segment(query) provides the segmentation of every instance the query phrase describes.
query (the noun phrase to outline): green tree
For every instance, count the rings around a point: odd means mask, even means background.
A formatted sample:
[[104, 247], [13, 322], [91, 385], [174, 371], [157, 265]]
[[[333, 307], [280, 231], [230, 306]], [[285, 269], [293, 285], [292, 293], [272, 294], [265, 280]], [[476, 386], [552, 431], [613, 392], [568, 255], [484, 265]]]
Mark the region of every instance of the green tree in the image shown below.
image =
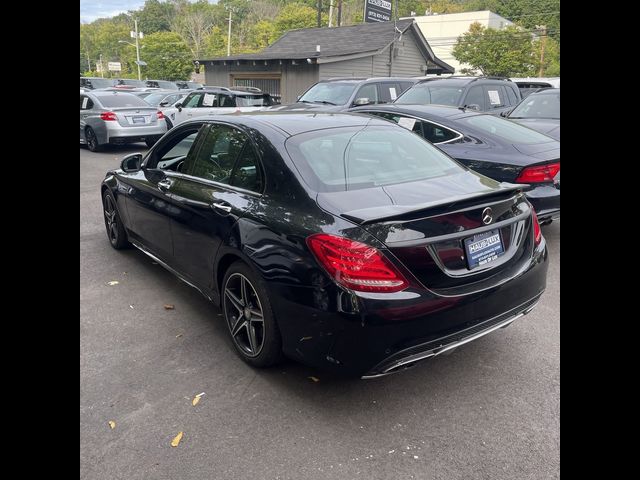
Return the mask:
[[[299, 3], [289, 3], [282, 9], [274, 21], [274, 27], [273, 34], [270, 39], [272, 43], [289, 30], [307, 28], [317, 26], [317, 10]], [[324, 26], [328, 20], [327, 16], [323, 14], [322, 23]]]
[[219, 6], [210, 4], [205, 0], [199, 0], [193, 3], [185, 3], [180, 5], [177, 13], [171, 26], [172, 31], [180, 35], [191, 51], [193, 58], [201, 58], [205, 44], [205, 40], [216, 23]]
[[459, 62], [469, 64], [473, 69], [463, 69], [463, 74], [478, 71], [484, 75], [489, 75], [509, 77], [529, 76], [535, 74], [537, 62], [531, 35], [527, 32], [511, 26], [501, 30], [486, 28], [477, 22], [470, 26], [469, 31], [460, 36], [453, 50], [453, 55]]
[[158, 32], [144, 37], [142, 41], [143, 48], [141, 56], [147, 64], [144, 68], [144, 76], [148, 78], [172, 80], [183, 80], [189, 77], [194, 68], [190, 49], [178, 34], [174, 32]]
[[205, 39], [203, 53], [208, 57], [217, 57], [226, 55], [227, 47], [227, 32], [219, 27], [215, 25]]
[[162, 31], [170, 31], [172, 22], [176, 13], [176, 6], [169, 2], [162, 2], [158, 0], [146, 0], [143, 8], [137, 11], [131, 11], [128, 13], [138, 19], [138, 28], [146, 35]]
[[273, 23], [266, 20], [262, 20], [253, 25], [249, 33], [248, 40], [248, 45], [252, 50], [259, 51], [269, 46], [276, 33], [275, 27]]

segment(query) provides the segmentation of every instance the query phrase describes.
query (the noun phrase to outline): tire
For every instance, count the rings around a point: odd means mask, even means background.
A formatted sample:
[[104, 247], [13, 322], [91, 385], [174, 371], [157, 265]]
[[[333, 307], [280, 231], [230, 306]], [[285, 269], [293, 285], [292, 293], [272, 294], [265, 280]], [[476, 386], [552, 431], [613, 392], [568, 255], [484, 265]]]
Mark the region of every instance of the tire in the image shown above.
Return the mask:
[[145, 140], [146, 145], [150, 148], [157, 143], [158, 139], [157, 137], [153, 137], [155, 138], [150, 138]]
[[85, 131], [85, 137], [87, 148], [92, 152], [96, 152], [100, 151], [101, 147], [98, 141], [97, 137], [95, 133], [91, 127], [87, 127]]
[[117, 209], [117, 205], [112, 193], [107, 189], [103, 194], [103, 211], [107, 236], [112, 247], [117, 250], [123, 249], [130, 246], [127, 236], [127, 234]]
[[[271, 307], [265, 284], [245, 263], [238, 261], [231, 265], [225, 273], [221, 293], [221, 306], [232, 342], [238, 354], [245, 362], [254, 367], [263, 368], [273, 366], [283, 359], [281, 335]], [[246, 282], [243, 290], [242, 282]]]

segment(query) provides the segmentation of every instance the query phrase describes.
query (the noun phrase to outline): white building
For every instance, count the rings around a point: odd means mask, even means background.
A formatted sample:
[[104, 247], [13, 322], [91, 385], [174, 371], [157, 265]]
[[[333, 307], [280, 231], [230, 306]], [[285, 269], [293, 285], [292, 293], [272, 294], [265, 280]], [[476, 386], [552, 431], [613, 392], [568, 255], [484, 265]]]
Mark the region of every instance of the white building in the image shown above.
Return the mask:
[[435, 56], [455, 68], [455, 73], [459, 74], [461, 69], [470, 67], [465, 64], [461, 64], [453, 57], [452, 52], [459, 36], [468, 31], [471, 24], [477, 22], [486, 28], [502, 29], [514, 23], [490, 11], [486, 10], [451, 14], [435, 14], [423, 16], [415, 16], [414, 18], [423, 35], [431, 46]]

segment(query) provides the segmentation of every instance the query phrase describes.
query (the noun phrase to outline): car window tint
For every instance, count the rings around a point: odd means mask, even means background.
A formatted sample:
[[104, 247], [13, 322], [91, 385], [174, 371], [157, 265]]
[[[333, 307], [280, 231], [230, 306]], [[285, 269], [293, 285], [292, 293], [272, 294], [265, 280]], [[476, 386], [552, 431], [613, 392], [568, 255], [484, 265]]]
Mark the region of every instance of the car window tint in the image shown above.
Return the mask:
[[422, 122], [412, 117], [405, 116], [393, 113], [385, 112], [368, 112], [379, 116], [388, 120], [390, 120], [418, 134], [419, 135], [424, 137], [422, 126]]
[[148, 168], [156, 168], [164, 170], [172, 170], [186, 173], [187, 169], [193, 164], [194, 155], [197, 149], [196, 137], [201, 129], [206, 127], [196, 125], [189, 129], [180, 131], [180, 133], [171, 135], [157, 144], [153, 152], [153, 156], [149, 161]]
[[378, 99], [377, 88], [376, 84], [368, 84], [361, 87], [357, 93], [355, 99], [364, 98], [368, 98], [370, 103], [379, 103]]
[[504, 99], [503, 101], [504, 95], [500, 90], [500, 86], [488, 85], [490, 86], [485, 86], [485, 90], [486, 94], [485, 99], [487, 109], [501, 108], [505, 106]]
[[414, 181], [448, 175], [461, 172], [463, 168], [437, 148], [411, 132], [393, 125], [377, 126], [349, 127], [319, 130], [292, 136], [286, 142], [285, 146], [304, 181], [314, 190], [324, 192], [354, 190]]
[[553, 139], [543, 134], [514, 122], [490, 115], [486, 114], [476, 115], [460, 118], [459, 122], [465, 123], [475, 128], [505, 140], [511, 143], [528, 144], [545, 143], [554, 141]]
[[382, 83], [378, 85], [379, 93], [379, 99], [380, 103], [389, 103], [395, 100], [399, 95], [401, 93], [400, 88], [396, 83]]
[[83, 94], [80, 98], [80, 110], [88, 110], [93, 108], [93, 101], [88, 97], [84, 95]]
[[192, 94], [187, 97], [183, 103], [183, 107], [186, 108], [197, 108], [203, 95], [202, 93], [197, 93], [199, 94]]
[[473, 86], [468, 90], [467, 96], [465, 100], [465, 104], [467, 107], [471, 105], [478, 105], [481, 112], [485, 109], [484, 94], [483, 90], [481, 86]]
[[459, 136], [456, 132], [443, 127], [432, 123], [427, 121], [422, 121], [423, 134], [426, 139], [433, 143], [440, 143], [444, 142], [449, 141]]
[[190, 170], [190, 174], [197, 177], [218, 182], [229, 184], [235, 161], [248, 139], [243, 133], [236, 129], [222, 125], [213, 125], [207, 134], [197, 155], [193, 166]]
[[262, 184], [258, 158], [254, 148], [251, 142], [246, 142], [244, 147], [241, 152], [231, 178], [231, 185], [255, 192], [262, 192]]
[[516, 105], [518, 102], [517, 97], [513, 89], [514, 88], [508, 87], [504, 87], [507, 93], [507, 95], [508, 101], [510, 106]]
[[221, 107], [231, 107], [235, 106], [234, 104], [233, 97], [223, 94], [219, 94], [218, 103], [219, 101], [218, 106]]

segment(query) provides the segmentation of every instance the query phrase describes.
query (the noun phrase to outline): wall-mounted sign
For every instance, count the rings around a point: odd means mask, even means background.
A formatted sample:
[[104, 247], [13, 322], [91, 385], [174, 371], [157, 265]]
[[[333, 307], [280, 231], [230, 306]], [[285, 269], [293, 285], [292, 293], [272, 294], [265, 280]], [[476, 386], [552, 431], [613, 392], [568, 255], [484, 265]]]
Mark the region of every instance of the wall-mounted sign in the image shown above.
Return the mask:
[[377, 22], [390, 21], [392, 18], [392, 5], [391, 1], [385, 0], [365, 0], [365, 5], [364, 18], [365, 22]]

